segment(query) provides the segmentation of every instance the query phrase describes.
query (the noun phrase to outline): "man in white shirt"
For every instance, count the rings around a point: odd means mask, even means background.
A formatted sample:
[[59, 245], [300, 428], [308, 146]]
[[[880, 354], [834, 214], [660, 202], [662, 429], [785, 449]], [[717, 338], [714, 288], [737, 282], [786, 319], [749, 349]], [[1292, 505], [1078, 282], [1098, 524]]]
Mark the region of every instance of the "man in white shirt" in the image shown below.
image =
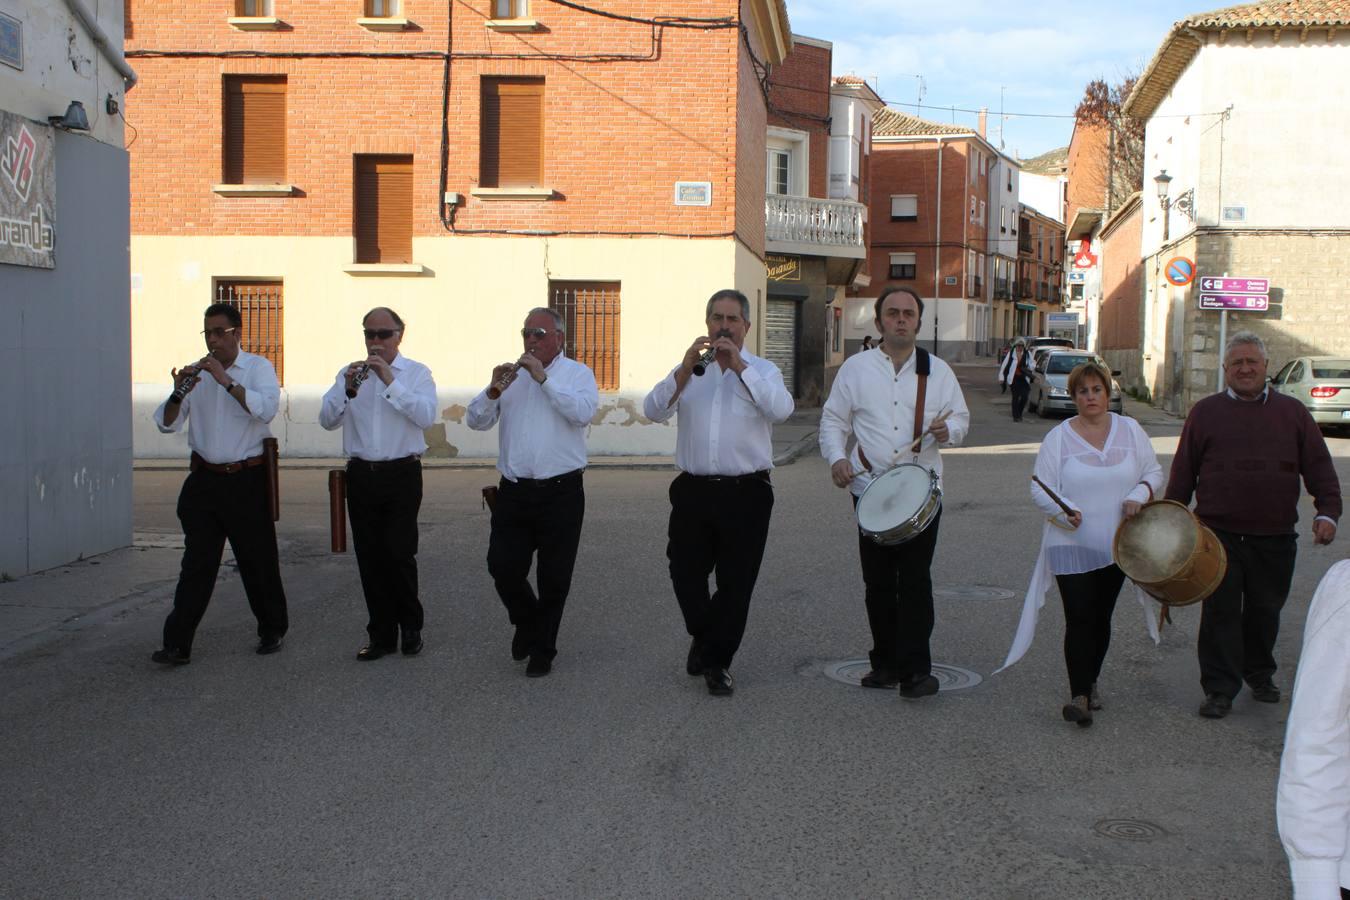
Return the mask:
[[[729, 696], [735, 688], [728, 669], [744, 635], [750, 601], [765, 547], [774, 497], [769, 472], [772, 467], [772, 425], [786, 420], [795, 406], [776, 365], [744, 351], [743, 344], [751, 322], [748, 299], [737, 290], [721, 290], [711, 297], [704, 312], [708, 330], [690, 345], [681, 363], [645, 397], [644, 412], [650, 421], [667, 422], [678, 410], [676, 464], [681, 471], [670, 487], [671, 511], [667, 552], [673, 587], [692, 640], [685, 670], [692, 675], [702, 674], [711, 695]], [[717, 590], [710, 595], [707, 578], [715, 571]]]
[[[822, 413], [818, 440], [836, 486], [850, 489], [855, 504], [875, 477], [902, 463], [915, 462], [942, 476], [939, 447], [959, 447], [969, 429], [969, 413], [954, 372], [946, 363], [915, 345], [923, 313], [923, 301], [909, 288], [891, 287], [882, 292], [875, 305], [876, 326], [883, 336], [877, 350], [847, 359], [839, 370]], [[934, 622], [930, 569], [941, 519], [940, 509], [929, 526], [909, 542], [883, 547], [859, 531], [859, 550], [865, 586], [865, 602], [874, 645], [869, 655], [873, 669], [862, 678], [864, 688], [899, 688], [903, 697], [916, 698], [935, 694], [939, 684], [931, 672], [930, 639]], [[913, 453], [917, 398], [922, 384], [923, 395], [920, 450]], [[849, 435], [857, 440], [851, 455], [846, 449]]]
[[342, 427], [344, 451], [348, 458], [346, 496], [357, 563], [368, 612], [368, 643], [357, 652], [358, 660], [375, 661], [397, 649], [401, 631], [403, 655], [416, 655], [423, 647], [424, 611], [418, 596], [418, 516], [423, 490], [420, 456], [427, 450], [423, 432], [436, 420], [436, 390], [430, 369], [398, 352], [405, 329], [404, 321], [391, 309], [378, 306], [361, 320], [368, 357], [343, 367], [323, 399], [318, 421], [327, 431]]
[[268, 494], [268, 468], [264, 465], [263, 441], [271, 436], [268, 425], [278, 410], [280, 388], [272, 363], [240, 349], [241, 314], [230, 304], [216, 303], [206, 308], [203, 333], [209, 353], [199, 361], [173, 371], [175, 390], [152, 414], [161, 433], [178, 432], [187, 421], [191, 457], [190, 472], [181, 489], [176, 510], [184, 531], [185, 550], [172, 610], [164, 624], [162, 649], [153, 652], [152, 661], [170, 666], [189, 663], [194, 636], [211, 597], [226, 540], [230, 540], [249, 605], [257, 620], [258, 654], [270, 654], [279, 650], [288, 627], [287, 605], [281, 580], [275, 530]]
[[[515, 631], [510, 647], [513, 660], [529, 659], [526, 676], [541, 677], [550, 673], [563, 610], [568, 595], [584, 516], [583, 474], [587, 461], [585, 434], [599, 404], [595, 376], [587, 366], [564, 355], [565, 319], [555, 310], [536, 307], [529, 312], [521, 332], [525, 350], [516, 362], [495, 366], [490, 384], [469, 404], [466, 420], [470, 428], [485, 432], [500, 421], [498, 469], [501, 474], [492, 521], [487, 562], [489, 571]], [[537, 595], [528, 580], [532, 559], [537, 556]]]
[[1322, 579], [1309, 607], [1281, 763], [1277, 797], [1277, 825], [1290, 865], [1295, 900], [1350, 900], [1350, 559], [1335, 564]]

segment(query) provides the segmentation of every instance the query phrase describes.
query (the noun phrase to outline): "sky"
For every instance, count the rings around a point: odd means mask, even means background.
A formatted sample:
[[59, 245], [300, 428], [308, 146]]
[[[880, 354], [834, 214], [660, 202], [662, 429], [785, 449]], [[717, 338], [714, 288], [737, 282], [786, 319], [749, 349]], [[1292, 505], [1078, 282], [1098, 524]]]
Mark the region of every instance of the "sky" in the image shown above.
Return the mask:
[[[854, 74], [866, 79], [893, 108], [931, 120], [975, 127], [977, 114], [958, 110], [989, 107], [988, 138], [998, 147], [1000, 101], [1004, 111], [1003, 150], [1026, 159], [1068, 144], [1072, 129], [1072, 114], [1089, 80], [1100, 77], [1114, 84], [1131, 71], [1143, 71], [1173, 24], [1193, 13], [1230, 5], [1234, 0], [1186, 3], [1139, 0], [1126, 4], [1012, 3], [999, 0], [787, 0], [793, 33], [833, 42], [833, 75]], [[924, 107], [916, 110], [920, 81], [922, 75]]]

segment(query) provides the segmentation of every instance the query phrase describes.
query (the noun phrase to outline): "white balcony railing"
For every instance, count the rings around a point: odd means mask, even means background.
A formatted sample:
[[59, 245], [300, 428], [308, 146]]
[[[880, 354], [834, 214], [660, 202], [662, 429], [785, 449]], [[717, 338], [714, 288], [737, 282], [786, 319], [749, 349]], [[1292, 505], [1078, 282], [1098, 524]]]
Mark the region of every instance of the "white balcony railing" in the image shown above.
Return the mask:
[[854, 201], [772, 195], [766, 195], [766, 240], [770, 242], [815, 245], [825, 247], [862, 248], [865, 205]]

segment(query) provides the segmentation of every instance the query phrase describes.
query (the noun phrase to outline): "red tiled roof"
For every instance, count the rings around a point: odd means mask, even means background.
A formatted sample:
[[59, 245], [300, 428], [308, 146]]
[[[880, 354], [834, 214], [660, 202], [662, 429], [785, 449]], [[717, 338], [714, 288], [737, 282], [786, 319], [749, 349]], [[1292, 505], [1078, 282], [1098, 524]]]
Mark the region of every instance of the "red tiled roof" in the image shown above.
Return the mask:
[[1174, 24], [1155, 55], [1143, 73], [1122, 110], [1128, 115], [1146, 119], [1151, 115], [1199, 50], [1202, 41], [1195, 33], [1256, 29], [1299, 29], [1305, 39], [1310, 28], [1327, 29], [1328, 37], [1337, 29], [1350, 26], [1350, 0], [1271, 0], [1267, 2], [1242, 4], [1191, 15]]
[[902, 113], [890, 108], [885, 108], [875, 114], [872, 121], [872, 132], [874, 137], [958, 134], [976, 134], [972, 128], [951, 123], [938, 123]]

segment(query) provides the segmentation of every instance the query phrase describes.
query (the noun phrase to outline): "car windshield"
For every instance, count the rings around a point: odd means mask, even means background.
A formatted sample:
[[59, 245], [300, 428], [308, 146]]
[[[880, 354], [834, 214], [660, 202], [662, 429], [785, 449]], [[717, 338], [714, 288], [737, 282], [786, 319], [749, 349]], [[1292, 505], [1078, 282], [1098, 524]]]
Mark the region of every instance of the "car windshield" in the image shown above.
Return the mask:
[[1056, 354], [1050, 357], [1047, 367], [1047, 374], [1068, 374], [1079, 365], [1095, 361], [1093, 356], [1065, 355]]
[[1321, 360], [1313, 362], [1313, 377], [1317, 379], [1350, 379], [1350, 359], [1336, 359], [1334, 360]]

